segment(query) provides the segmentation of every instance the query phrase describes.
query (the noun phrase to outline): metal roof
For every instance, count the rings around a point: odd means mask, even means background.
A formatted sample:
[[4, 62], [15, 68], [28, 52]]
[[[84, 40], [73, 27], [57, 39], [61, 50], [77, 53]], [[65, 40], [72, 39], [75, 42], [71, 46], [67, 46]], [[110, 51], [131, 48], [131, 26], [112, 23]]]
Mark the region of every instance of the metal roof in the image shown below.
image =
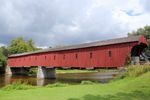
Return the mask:
[[84, 48], [95, 47], [99, 46], [103, 46], [115, 44], [125, 43], [139, 41], [139, 40], [141, 36], [129, 36], [131, 37], [126, 37], [113, 39], [101, 41], [99, 41], [88, 43], [81, 44], [69, 46], [62, 47], [56, 48], [52, 48], [41, 50], [36, 51], [32, 52], [29, 52], [17, 54], [10, 55], [9, 57], [15, 57], [28, 55], [40, 53], [48, 52], [53, 51], [57, 51], [70, 50]]

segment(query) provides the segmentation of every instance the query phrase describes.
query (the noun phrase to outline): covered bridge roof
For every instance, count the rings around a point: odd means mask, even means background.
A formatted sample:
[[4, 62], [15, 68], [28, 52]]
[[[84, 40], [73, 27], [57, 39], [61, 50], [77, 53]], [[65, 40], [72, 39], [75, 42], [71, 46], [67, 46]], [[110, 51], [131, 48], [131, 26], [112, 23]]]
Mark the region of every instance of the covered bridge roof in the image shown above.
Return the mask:
[[128, 37], [113, 39], [101, 41], [98, 41], [89, 43], [85, 43], [76, 45], [68, 46], [56, 48], [52, 48], [41, 50], [36, 51], [32, 52], [23, 53], [10, 55], [9, 57], [15, 57], [28, 55], [40, 53], [53, 51], [57, 51], [70, 50], [74, 49], [87, 48], [92, 47], [103, 46], [115, 44], [126, 43], [130, 42], [134, 42], [139, 41], [141, 36], [130, 36], [132, 37]]

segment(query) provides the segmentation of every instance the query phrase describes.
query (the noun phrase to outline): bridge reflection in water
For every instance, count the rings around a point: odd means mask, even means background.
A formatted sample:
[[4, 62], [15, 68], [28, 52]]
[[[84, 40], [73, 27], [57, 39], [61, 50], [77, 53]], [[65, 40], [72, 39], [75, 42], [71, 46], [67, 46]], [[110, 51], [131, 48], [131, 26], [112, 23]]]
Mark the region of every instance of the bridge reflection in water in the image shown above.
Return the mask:
[[14, 82], [20, 82], [25, 83], [36, 86], [43, 86], [49, 84], [55, 83], [58, 82], [72, 84], [78, 84], [82, 81], [84, 80], [97, 81], [101, 83], [106, 83], [108, 82], [116, 76], [119, 72], [109, 72], [105, 73], [97, 72], [92, 72], [88, 73], [67, 73], [57, 74], [56, 77], [58, 78], [54, 79], [37, 79], [36, 76], [30, 76], [16, 75], [10, 76], [12, 75], [0, 75], [0, 87], [2, 87], [6, 85], [10, 84]]

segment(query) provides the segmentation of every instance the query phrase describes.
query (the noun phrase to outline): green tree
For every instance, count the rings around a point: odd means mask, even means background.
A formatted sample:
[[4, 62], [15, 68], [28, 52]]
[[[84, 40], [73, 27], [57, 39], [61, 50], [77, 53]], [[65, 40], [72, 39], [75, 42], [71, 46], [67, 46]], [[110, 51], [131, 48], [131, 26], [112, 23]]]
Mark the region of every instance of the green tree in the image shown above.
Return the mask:
[[0, 47], [0, 74], [2, 71], [3, 73], [7, 62], [7, 58], [4, 54], [4, 47]]
[[147, 40], [148, 40], [149, 45], [150, 47], [150, 26], [147, 25], [142, 28], [137, 29], [136, 31], [132, 31], [131, 33], [128, 33], [128, 36], [143, 35], [144, 35]]
[[128, 37], [129, 36], [141, 35], [145, 36], [146, 40], [147, 39], [149, 47], [148, 45], [148, 48], [145, 49], [145, 53], [149, 56], [150, 56], [150, 26], [147, 25], [142, 28], [137, 29], [136, 31], [132, 31], [131, 33], [128, 33]]
[[34, 43], [32, 39], [31, 39], [27, 41], [28, 46], [29, 44], [29, 49], [30, 51], [34, 51], [38, 49], [36, 48]]
[[32, 39], [31, 39], [27, 41], [26, 41], [21, 37], [17, 38], [12, 40], [10, 45], [8, 47], [9, 54], [23, 53], [25, 52], [34, 51], [36, 50], [36, 48]]

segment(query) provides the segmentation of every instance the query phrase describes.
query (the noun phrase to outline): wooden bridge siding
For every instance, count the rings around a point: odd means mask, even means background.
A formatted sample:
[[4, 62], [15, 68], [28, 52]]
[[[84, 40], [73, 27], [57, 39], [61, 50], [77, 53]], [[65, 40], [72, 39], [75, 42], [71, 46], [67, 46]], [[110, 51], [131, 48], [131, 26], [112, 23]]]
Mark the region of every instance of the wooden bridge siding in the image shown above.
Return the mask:
[[[82, 68], [87, 67], [116, 67], [124, 65], [126, 56], [130, 53], [132, 47], [138, 43], [136, 42], [134, 43], [116, 44], [117, 45], [105, 46], [101, 47], [87, 48], [82, 49], [65, 51], [53, 52], [37, 54], [27, 55], [29, 56], [18, 57], [14, 59], [10, 58], [9, 58], [8, 62], [10, 65], [11, 66], [19, 67], [26, 66], [24, 67], [31, 66], [47, 66], [64, 67], [78, 67]], [[109, 57], [108, 52], [109, 51], [113, 52], [112, 53], [112, 57]], [[90, 53], [92, 53], [92, 58], [90, 58]], [[76, 60], [76, 54], [78, 54], [78, 58]], [[65, 58], [64, 60], [64, 56], [65, 54]], [[54, 58], [55, 55], [55, 60]]]

